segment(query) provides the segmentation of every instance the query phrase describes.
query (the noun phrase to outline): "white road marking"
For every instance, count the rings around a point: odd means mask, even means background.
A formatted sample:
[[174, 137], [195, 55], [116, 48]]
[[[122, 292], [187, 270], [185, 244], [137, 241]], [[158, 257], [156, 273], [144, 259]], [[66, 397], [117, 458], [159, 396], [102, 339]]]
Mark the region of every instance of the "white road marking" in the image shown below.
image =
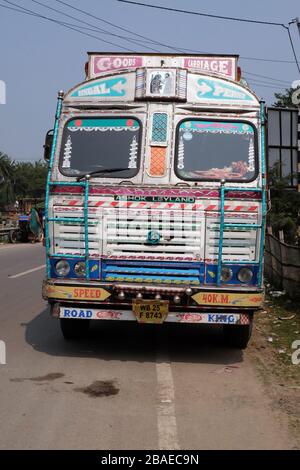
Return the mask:
[[[162, 353], [157, 353], [156, 368], [158, 387], [158, 397], [157, 416], [158, 430], [159, 450], [181, 450], [178, 442], [177, 427], [175, 409], [175, 391], [171, 367], [170, 363], [170, 359], [167, 352], [165, 351]], [[167, 347], [159, 341], [158, 344], [158, 350]]]
[[46, 267], [46, 265], [45, 264], [25, 271], [17, 274], [8, 276], [10, 279], [14, 279], [31, 273], [42, 269]]

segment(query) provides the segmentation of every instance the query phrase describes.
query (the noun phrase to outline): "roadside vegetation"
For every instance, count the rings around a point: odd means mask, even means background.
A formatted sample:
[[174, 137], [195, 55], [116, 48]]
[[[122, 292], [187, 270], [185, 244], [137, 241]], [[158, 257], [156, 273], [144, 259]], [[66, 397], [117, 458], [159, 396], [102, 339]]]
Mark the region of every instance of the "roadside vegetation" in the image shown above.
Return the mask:
[[[268, 226], [271, 227], [274, 235], [279, 239], [279, 232], [282, 231], [284, 235], [284, 241], [288, 244], [300, 246], [300, 193], [289, 188], [289, 182], [292, 176], [298, 177], [295, 175], [288, 175], [285, 177], [280, 177], [280, 165], [277, 161], [268, 172], [268, 185], [270, 189], [271, 209], [268, 214]], [[283, 92], [274, 94], [276, 100], [273, 104], [274, 107], [289, 108], [298, 108], [292, 101], [292, 96], [295, 91], [293, 88], [286, 88]]]
[[3, 211], [20, 199], [29, 198], [43, 198], [45, 189], [47, 170], [47, 164], [41, 161], [33, 162], [18, 162], [12, 159], [7, 155], [0, 151], [0, 211]]
[[279, 239], [279, 232], [283, 231], [284, 235], [284, 239], [287, 244], [296, 245], [300, 245], [300, 233], [299, 229], [300, 225], [300, 193], [294, 190], [287, 189], [288, 183], [290, 176], [284, 177], [279, 177], [279, 163], [277, 163], [269, 170], [268, 181], [269, 181], [271, 204], [271, 209], [268, 213], [267, 222], [269, 227], [272, 227], [273, 234]]

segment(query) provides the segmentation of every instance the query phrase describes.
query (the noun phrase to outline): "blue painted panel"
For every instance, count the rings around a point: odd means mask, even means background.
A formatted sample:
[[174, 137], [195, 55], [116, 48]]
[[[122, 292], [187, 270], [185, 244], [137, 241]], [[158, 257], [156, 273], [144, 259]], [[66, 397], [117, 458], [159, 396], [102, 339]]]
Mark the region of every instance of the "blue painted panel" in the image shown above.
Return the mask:
[[[147, 262], [135, 261], [103, 260], [89, 260], [90, 280], [102, 279], [108, 281], [156, 283], [168, 284], [189, 285], [193, 286], [203, 284], [204, 280], [204, 263], [193, 263], [175, 262], [171, 263], [167, 262]], [[70, 272], [67, 279], [83, 279], [75, 275], [74, 266], [79, 261], [85, 261], [84, 257], [78, 257], [70, 258], [62, 256], [54, 256], [50, 258], [51, 274], [51, 278], [63, 279], [63, 277], [58, 276], [55, 271], [55, 265], [58, 260], [65, 259], [70, 263]]]
[[124, 274], [122, 273], [139, 274], [152, 274], [178, 276], [176, 275], [189, 276], [199, 276], [199, 270], [195, 269], [189, 269], [183, 270], [185, 269], [164, 268], [158, 267], [157, 269], [148, 267], [137, 267], [113, 266], [108, 265], [102, 270], [108, 273], [114, 273], [118, 272]]
[[168, 284], [191, 285], [200, 285], [200, 281], [198, 277], [190, 277], [166, 276], [161, 275], [155, 276], [150, 274], [148, 275], [132, 274], [112, 273], [108, 273], [104, 276], [104, 280], [108, 281], [129, 282], [157, 283]]
[[[75, 273], [74, 268], [76, 263], [80, 261], [85, 262], [85, 257], [79, 258], [69, 259], [68, 257], [64, 258], [64, 256], [60, 256], [58, 257], [50, 257], [50, 263], [51, 269], [50, 274], [51, 278], [56, 278], [63, 279], [63, 277], [57, 275], [55, 269], [55, 265], [57, 261], [64, 259], [68, 261], [70, 265], [70, 274], [65, 278], [84, 279], [85, 277], [78, 277]], [[99, 260], [89, 260], [90, 279], [100, 279], [101, 275], [101, 268]]]
[[125, 282], [133, 282], [154, 283], [186, 285], [199, 285], [204, 282], [204, 263], [193, 263], [175, 262], [171, 263], [162, 261], [152, 262], [135, 261], [135, 262], [130, 261], [104, 260], [102, 263], [102, 276], [103, 280]]
[[155, 261], [156, 260], [151, 261], [135, 260], [136, 261], [130, 260], [122, 260], [106, 259], [102, 259], [103, 270], [108, 266], [112, 265], [125, 266], [148, 267], [146, 266], [152, 267], [177, 268], [181, 269], [183, 268], [198, 269], [202, 269], [204, 266], [204, 264], [199, 262], [191, 262], [159, 261], [161, 260]]
[[154, 113], [153, 117], [152, 130], [152, 142], [162, 143], [166, 142], [167, 138], [167, 134], [168, 116], [166, 113]]

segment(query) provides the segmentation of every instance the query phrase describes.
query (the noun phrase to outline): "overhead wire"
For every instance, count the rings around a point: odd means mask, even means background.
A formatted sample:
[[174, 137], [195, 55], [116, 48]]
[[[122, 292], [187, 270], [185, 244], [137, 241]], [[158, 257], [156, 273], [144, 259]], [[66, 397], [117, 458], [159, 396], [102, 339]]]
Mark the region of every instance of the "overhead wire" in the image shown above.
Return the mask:
[[[136, 45], [141, 46], [140, 42], [132, 38], [130, 38], [114, 33], [111, 32], [99, 27], [92, 24], [86, 21], [69, 14], [64, 11], [58, 10], [58, 9], [45, 4], [43, 2], [36, 0], [30, 0], [34, 3], [54, 12], [72, 19], [88, 26], [94, 28], [102, 34], [107, 34], [118, 38], [127, 41]], [[142, 46], [152, 51], [154, 50], [159, 53], [159, 50], [144, 45]]]
[[26, 8], [14, 3], [9, 0], [1, 0], [4, 2], [17, 7], [17, 8], [8, 7], [0, 4], [0, 7], [5, 8], [16, 11], [20, 13], [41, 18], [47, 21], [58, 24], [61, 26], [74, 31], [79, 32], [79, 33], [97, 40], [117, 47], [126, 51], [135, 52], [133, 49], [129, 49], [128, 47], [124, 47], [119, 44], [111, 42], [97, 36], [81, 31], [79, 26], [76, 27], [67, 25], [63, 22], [49, 17], [38, 13], [32, 10]]
[[116, 0], [119, 2], [128, 4], [167, 11], [186, 14], [225, 20], [238, 22], [242, 22], [256, 24], [281, 27], [285, 29], [288, 35], [289, 40], [292, 50], [294, 58], [295, 63], [297, 67], [299, 74], [300, 72], [300, 68], [292, 39], [289, 28], [290, 24], [288, 26], [283, 23], [267, 21], [265, 20], [258, 20], [250, 19], [211, 14], [200, 12], [193, 11], [155, 5], [138, 2], [130, 0]]
[[[88, 11], [81, 8], [76, 7], [62, 0], [55, 0], [56, 2], [81, 13], [85, 15], [109, 25], [115, 28], [119, 29], [136, 36], [142, 39], [140, 39], [141, 43], [146, 42], [164, 46], [175, 51], [181, 51], [190, 53], [203, 54], [208, 53], [206, 52], [189, 48], [185, 48], [174, 45], [167, 44], [153, 39], [149, 37], [142, 35], [132, 30], [123, 27], [107, 20], [102, 17], [95, 15]], [[261, 61], [279, 63], [294, 64], [294, 61], [292, 61], [281, 59], [273, 59], [254, 57], [240, 56], [240, 59], [252, 61]]]
[[148, 4], [129, 0], [117, 0], [118, 2], [136, 5], [139, 6], [168, 11], [193, 15], [213, 18], [227, 20], [231, 21], [244, 22], [261, 24], [275, 26], [285, 26], [283, 23], [266, 21], [267, 20], [253, 20], [253, 19], [233, 17], [220, 15], [211, 14], [200, 12], [193, 11], [161, 6], [159, 5]]
[[[57, 20], [38, 13], [34, 11], [23, 7], [8, 0], [3, 0], [4, 2], [19, 8], [14, 8], [3, 5], [0, 4], [0, 7], [2, 7], [15, 11], [44, 19], [58, 24], [72, 30], [96, 39], [124, 49], [133, 52], [135, 52], [118, 44], [107, 41], [102, 38], [86, 33], [85, 33], [77, 28], [88, 30], [96, 32], [97, 28], [96, 26], [94, 30], [94, 25], [90, 28], [84, 27], [79, 25], [75, 25], [71, 23], [68, 23]], [[245, 71], [246, 75], [252, 75], [255, 77], [267, 78], [269, 80], [277, 82], [279, 87], [284, 87], [289, 83], [283, 80], [275, 79], [272, 77], [267, 76]], [[256, 80], [257, 84], [263, 86], [267, 85], [274, 88], [276, 85], [269, 82], [269, 81]], [[36, 0], [32, 0], [32, 2], [47, 6]], [[78, 18], [71, 17], [76, 20]]]
[[122, 26], [116, 24], [98, 16], [91, 13], [87, 11], [74, 6], [62, 0], [55, 0], [56, 2], [66, 6], [85, 15], [97, 20], [128, 33], [150, 42], [157, 45], [163, 46], [170, 49], [175, 50], [184, 50], [180, 48], [176, 46], [172, 46], [168, 44], [158, 41], [146, 36], [142, 35]]

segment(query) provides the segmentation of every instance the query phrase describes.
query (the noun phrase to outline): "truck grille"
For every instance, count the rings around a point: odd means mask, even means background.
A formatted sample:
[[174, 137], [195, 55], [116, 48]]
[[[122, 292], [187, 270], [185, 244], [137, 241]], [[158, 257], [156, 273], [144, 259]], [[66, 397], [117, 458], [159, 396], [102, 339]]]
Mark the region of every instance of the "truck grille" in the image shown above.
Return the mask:
[[[213, 262], [218, 259], [219, 229], [219, 212], [160, 209], [125, 209], [89, 207], [89, 255], [93, 258], [101, 258], [111, 260], [139, 260], [139, 265], [145, 261], [162, 262], [196, 262], [200, 261]], [[258, 242], [260, 235], [260, 230], [233, 228], [224, 230], [223, 253], [222, 261], [253, 261], [257, 259]], [[85, 252], [84, 231], [84, 225], [66, 221], [49, 224], [53, 234], [52, 253], [58, 255], [70, 254], [84, 256]], [[240, 223], [257, 224], [259, 220], [259, 213], [240, 213], [227, 211], [224, 220], [228, 223]], [[53, 217], [84, 217], [82, 206], [72, 207], [63, 205], [53, 205]], [[147, 240], [150, 231], [158, 232], [160, 237], [159, 244], [150, 244]], [[112, 277], [124, 271], [118, 271], [111, 270], [106, 272]], [[161, 272], [154, 271], [149, 272], [152, 276], [160, 276]], [[125, 274], [144, 275], [145, 273], [133, 271]]]
[[[198, 260], [203, 256], [204, 240], [204, 217], [194, 211], [146, 210], [139, 211], [135, 210], [119, 210], [114, 212], [110, 211], [108, 212], [104, 211], [104, 254], [111, 258], [173, 260]], [[155, 244], [151, 244], [146, 240], [150, 231], [158, 232], [160, 237], [159, 243]]]
[[[257, 256], [257, 243], [260, 231], [254, 229], [230, 228], [224, 230], [223, 239], [222, 260], [227, 262], [234, 261], [246, 261], [248, 262], [255, 261]], [[210, 260], [217, 261], [219, 249], [219, 237], [220, 233], [219, 214], [216, 214], [215, 218], [213, 215], [207, 219], [205, 257]], [[228, 213], [225, 217], [225, 223], [237, 223], [258, 224], [258, 218], [257, 214], [252, 214], [247, 216], [247, 219], [243, 219], [242, 214], [236, 214]]]

